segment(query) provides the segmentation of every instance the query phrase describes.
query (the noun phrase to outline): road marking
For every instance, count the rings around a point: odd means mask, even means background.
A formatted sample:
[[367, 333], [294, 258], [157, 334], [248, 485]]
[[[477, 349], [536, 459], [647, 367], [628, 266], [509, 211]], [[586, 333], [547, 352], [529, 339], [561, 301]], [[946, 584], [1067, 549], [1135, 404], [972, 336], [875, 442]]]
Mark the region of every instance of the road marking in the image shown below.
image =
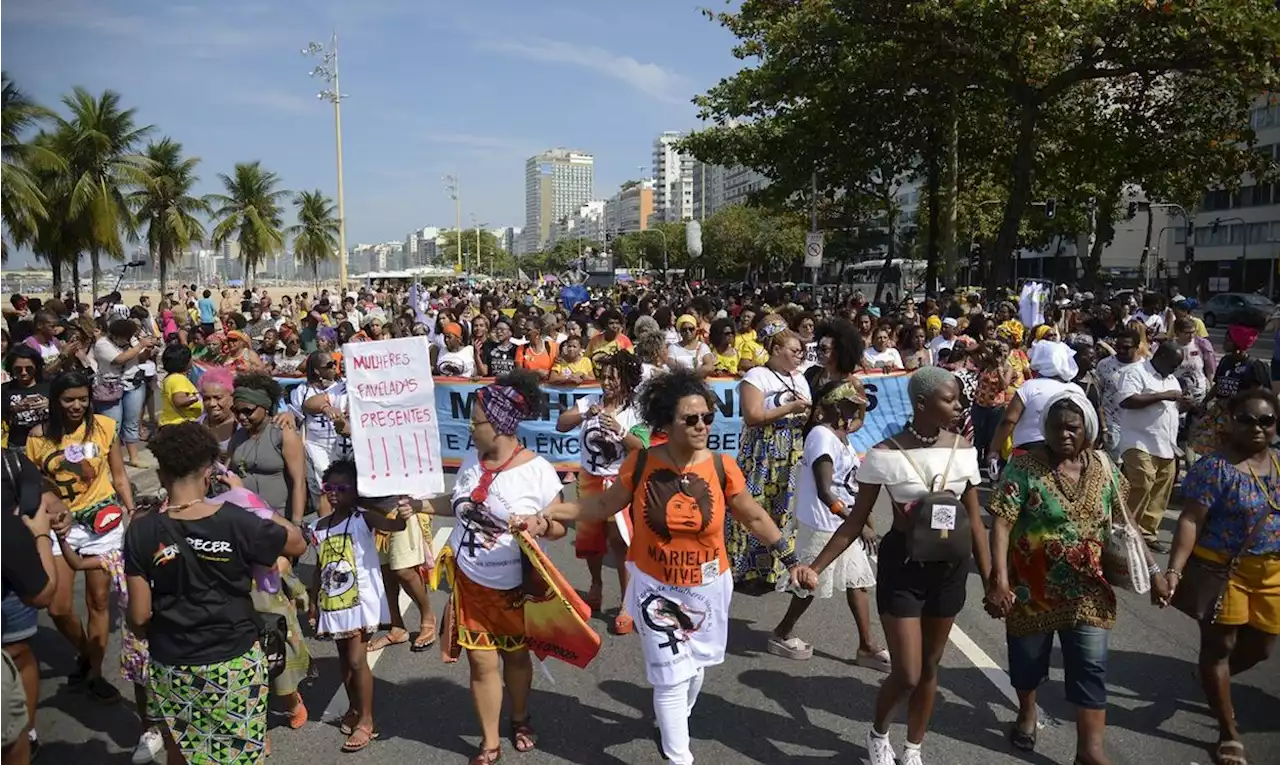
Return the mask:
[[[347, 711], [349, 700], [344, 686], [340, 682], [334, 695], [325, 708], [322, 719], [328, 719], [339, 716]], [[452, 530], [452, 526], [441, 526], [434, 531], [432, 542], [433, 555], [437, 560], [441, 551], [445, 545]], [[398, 600], [401, 614], [405, 614], [414, 601], [402, 587]], [[375, 668], [386, 649], [381, 649], [367, 654], [367, 662], [371, 671]]]
[[[1016, 711], [1019, 706], [1017, 695], [1007, 674], [996, 661], [963, 631], [959, 626], [953, 625], [949, 639], [955, 646], [969, 661], [976, 668], [995, 686], [998, 691], [1008, 699]], [[1046, 714], [1041, 707], [1037, 705], [1038, 727], [1055, 726], [1060, 724], [1058, 720]]]

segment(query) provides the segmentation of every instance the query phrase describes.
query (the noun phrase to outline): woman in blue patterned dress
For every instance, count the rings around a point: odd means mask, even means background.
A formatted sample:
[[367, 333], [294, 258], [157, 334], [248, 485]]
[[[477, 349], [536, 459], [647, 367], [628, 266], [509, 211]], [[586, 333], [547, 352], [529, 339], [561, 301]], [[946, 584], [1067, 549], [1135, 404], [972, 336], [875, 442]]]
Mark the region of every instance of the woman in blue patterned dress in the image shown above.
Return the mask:
[[[803, 430], [811, 404], [809, 384], [799, 370], [805, 358], [804, 344], [779, 315], [765, 318], [758, 330], [758, 336], [770, 354], [767, 364], [747, 371], [739, 388], [743, 418], [737, 461], [746, 478], [747, 489], [783, 532], [787, 552], [793, 552], [796, 528], [792, 516], [804, 441]], [[748, 583], [769, 591], [786, 573], [776, 561], [775, 550], [761, 545], [738, 521], [726, 519], [726, 545], [736, 583]]]

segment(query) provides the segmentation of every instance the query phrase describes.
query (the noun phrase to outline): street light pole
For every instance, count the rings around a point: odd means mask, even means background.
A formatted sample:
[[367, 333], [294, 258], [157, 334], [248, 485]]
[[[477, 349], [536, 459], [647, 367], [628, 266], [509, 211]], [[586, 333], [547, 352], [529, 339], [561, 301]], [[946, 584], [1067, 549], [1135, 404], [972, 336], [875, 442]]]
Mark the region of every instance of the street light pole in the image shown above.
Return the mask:
[[463, 232], [461, 223], [462, 219], [461, 211], [460, 188], [460, 184], [458, 176], [452, 174], [444, 176], [445, 187], [456, 204], [457, 238], [457, 270], [459, 274], [463, 270], [462, 247], [462, 240]]
[[320, 63], [309, 73], [313, 77], [319, 77], [331, 85], [317, 94], [318, 98], [330, 101], [334, 108], [337, 176], [337, 203], [339, 219], [339, 264], [341, 289], [345, 293], [348, 281], [347, 247], [345, 236], [345, 219], [341, 119], [340, 101], [347, 96], [340, 91], [338, 60], [338, 37], [335, 29], [332, 35], [330, 47], [326, 49], [323, 45], [312, 41], [301, 52], [306, 55], [319, 57]]

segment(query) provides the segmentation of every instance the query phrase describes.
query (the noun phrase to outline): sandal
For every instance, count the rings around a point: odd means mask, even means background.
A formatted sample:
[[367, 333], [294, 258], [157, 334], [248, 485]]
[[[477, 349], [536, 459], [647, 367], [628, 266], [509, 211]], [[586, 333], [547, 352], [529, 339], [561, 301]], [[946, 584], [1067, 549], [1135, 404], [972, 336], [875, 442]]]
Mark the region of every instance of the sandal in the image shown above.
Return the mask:
[[390, 637], [390, 633], [379, 635], [366, 646], [368, 654], [382, 650], [390, 646], [398, 645], [408, 643], [410, 639], [409, 635], [406, 631], [403, 637], [398, 640], [394, 640]]
[[1245, 756], [1245, 749], [1243, 743], [1237, 740], [1224, 740], [1218, 742], [1214, 755], [1214, 765], [1247, 765], [1247, 760]]
[[309, 716], [307, 708], [300, 694], [296, 692], [293, 697], [296, 702], [290, 712], [289, 723], [289, 727], [294, 730], [301, 728], [307, 723]]
[[794, 636], [783, 640], [775, 636], [770, 636], [767, 647], [768, 653], [785, 658], [802, 661], [810, 659], [813, 654], [813, 646]]
[[631, 634], [634, 630], [635, 624], [633, 618], [623, 610], [615, 618], [613, 624], [613, 631], [615, 635], [626, 635]]
[[517, 752], [527, 752], [533, 750], [536, 746], [536, 734], [531, 726], [531, 719], [527, 717], [523, 720], [518, 721], [513, 719], [511, 722], [513, 745]]
[[416, 653], [426, 651], [435, 644], [437, 639], [435, 626], [430, 629], [423, 629], [413, 641], [409, 651]]
[[1020, 730], [1015, 722], [1010, 731], [1009, 736], [1011, 745], [1016, 749], [1026, 752], [1033, 752], [1036, 746], [1038, 730], [1033, 729], [1030, 733]]
[[358, 721], [359, 713], [354, 710], [348, 710], [339, 720], [338, 727], [341, 733], [345, 736], [349, 736], [354, 732], [355, 726]]
[[501, 750], [499, 746], [492, 749], [480, 749], [475, 756], [469, 760], [469, 765], [493, 765], [501, 760]]
[[[361, 726], [357, 726], [342, 745], [341, 750], [345, 753], [354, 753], [365, 749], [379, 737], [376, 727], [372, 728], [368, 728]], [[363, 733], [365, 738], [361, 739], [356, 738]]]
[[868, 668], [885, 673], [889, 673], [891, 669], [891, 658], [887, 649], [881, 649], [874, 652], [868, 652], [858, 651], [855, 660], [855, 665], [861, 667]]

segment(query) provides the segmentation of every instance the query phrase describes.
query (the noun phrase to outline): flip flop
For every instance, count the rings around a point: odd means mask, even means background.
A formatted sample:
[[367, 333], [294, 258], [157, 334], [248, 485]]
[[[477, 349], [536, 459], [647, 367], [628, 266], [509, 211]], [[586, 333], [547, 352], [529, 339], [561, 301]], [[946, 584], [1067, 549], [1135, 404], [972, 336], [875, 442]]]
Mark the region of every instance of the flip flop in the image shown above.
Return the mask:
[[1245, 749], [1242, 742], [1235, 740], [1225, 740], [1218, 742], [1214, 755], [1214, 765], [1249, 765], [1245, 755]]
[[[341, 751], [345, 753], [354, 753], [363, 750], [379, 738], [379, 734], [376, 728], [367, 728], [358, 726], [351, 733], [341, 747]], [[352, 741], [356, 735], [362, 732], [366, 734], [365, 740], [354, 743]]]
[[431, 648], [437, 642], [436, 634], [436, 630], [434, 629], [421, 631], [410, 647], [410, 651], [415, 653], [424, 652]]
[[625, 612], [621, 612], [615, 618], [613, 624], [613, 630], [614, 634], [619, 636], [631, 634], [634, 630], [635, 624], [633, 618]]
[[391, 639], [389, 633], [378, 636], [366, 646], [367, 652], [371, 653], [377, 651], [382, 650], [390, 646], [398, 645], [408, 643], [410, 638], [407, 632], [401, 640], [395, 640]]

